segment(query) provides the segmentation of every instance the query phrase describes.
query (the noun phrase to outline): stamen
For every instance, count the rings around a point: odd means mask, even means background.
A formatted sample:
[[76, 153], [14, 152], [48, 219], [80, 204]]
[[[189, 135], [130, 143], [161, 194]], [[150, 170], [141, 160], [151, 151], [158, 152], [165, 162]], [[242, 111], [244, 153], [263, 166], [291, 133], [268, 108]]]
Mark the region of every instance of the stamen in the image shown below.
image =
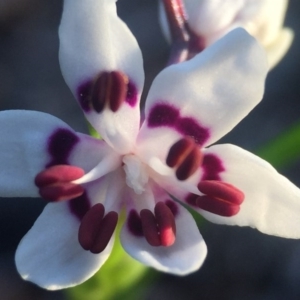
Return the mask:
[[88, 250], [92, 253], [96, 254], [100, 253], [105, 249], [109, 242], [115, 230], [117, 223], [118, 219], [118, 215], [115, 211], [111, 211], [106, 215], [104, 217], [105, 209], [103, 204], [98, 203], [91, 208], [84, 216], [80, 225], [78, 233], [78, 240], [83, 249]]
[[244, 193], [232, 185], [227, 183], [215, 180], [204, 180], [199, 183], [198, 186], [199, 191], [206, 195], [201, 196], [197, 196], [194, 199], [194, 203], [200, 208], [208, 211], [215, 214], [226, 217], [230, 217], [236, 215], [239, 211], [241, 205], [245, 198]]
[[56, 184], [45, 186], [40, 187], [39, 192], [40, 196], [44, 199], [51, 202], [55, 202], [69, 200], [76, 198], [80, 196], [84, 193], [84, 189], [82, 186], [75, 184], [67, 182], [61, 182]]
[[102, 72], [97, 78], [94, 83], [91, 95], [91, 102], [93, 107], [96, 112], [100, 113], [104, 109], [107, 104], [114, 113], [118, 110], [125, 100], [128, 88], [129, 79], [125, 74], [119, 71], [113, 71], [111, 72]]
[[144, 210], [141, 210], [140, 214], [142, 225], [143, 232], [146, 239], [148, 243], [152, 246], [156, 247], [161, 245], [161, 243], [158, 231], [157, 223], [154, 215], [151, 211], [147, 209], [142, 209]]
[[90, 248], [91, 253], [97, 254], [102, 252], [105, 249], [109, 242], [114, 232], [117, 225], [118, 220], [118, 216], [117, 212], [111, 211], [102, 219], [102, 220], [99, 226], [99, 230], [93, 245], [91, 249]]
[[80, 168], [75, 166], [65, 165], [55, 165], [39, 173], [35, 178], [35, 182], [36, 186], [41, 187], [61, 182], [70, 182], [77, 179], [81, 178], [84, 174], [84, 170]]
[[199, 183], [198, 186], [199, 191], [207, 195], [215, 198], [219, 198], [232, 203], [233, 204], [235, 204], [240, 205], [243, 201], [245, 197], [243, 192], [238, 189], [232, 185], [224, 182], [213, 180], [204, 180]]
[[97, 235], [99, 227], [103, 218], [105, 210], [103, 204], [99, 203], [95, 205], [84, 215], [84, 216], [81, 222], [78, 233], [78, 238], [79, 242], [83, 249], [87, 250], [91, 249], [93, 245]]
[[182, 163], [178, 168], [176, 172], [176, 177], [180, 180], [185, 180], [195, 173], [196, 171], [199, 167], [202, 162], [203, 156], [199, 149], [195, 147], [188, 155]]
[[124, 74], [118, 71], [114, 71], [112, 72], [111, 73], [111, 80], [112, 80], [110, 96], [110, 103], [109, 101], [110, 109], [114, 112], [116, 112], [120, 107], [123, 103], [125, 101], [128, 88], [128, 81], [129, 83], [128, 77]]
[[178, 180], [185, 180], [191, 176], [196, 172], [203, 160], [203, 156], [200, 150], [194, 141], [194, 140], [188, 137], [184, 137], [175, 143], [170, 149], [166, 160], [166, 164], [170, 167], [175, 167], [177, 168], [176, 172], [176, 176]]
[[194, 143], [192, 139], [188, 138], [182, 138], [174, 144], [172, 145], [170, 149], [167, 157], [166, 162], [167, 165], [172, 168], [181, 164], [186, 157], [191, 151], [194, 147]]
[[155, 216], [157, 221], [160, 234], [160, 239], [162, 247], [163, 246], [170, 246], [174, 244], [176, 236], [176, 226], [174, 216], [172, 212], [168, 206], [164, 203], [162, 202], [158, 202], [155, 207]]
[[173, 214], [169, 207], [163, 202], [158, 202], [155, 207], [154, 211], [155, 215], [150, 210], [146, 209], [141, 210], [140, 214], [143, 232], [144, 235], [148, 243], [152, 246], [163, 246], [167, 247], [173, 245], [175, 241], [176, 235], [176, 228], [175, 219]]
[[76, 180], [80, 178], [84, 175], [84, 170], [80, 168], [75, 166], [65, 165], [55, 165], [41, 172], [36, 176], [35, 181], [36, 186], [39, 187], [39, 193], [42, 198], [48, 201], [54, 202], [68, 200], [76, 198], [80, 196], [84, 193], [84, 188], [77, 184], [70, 182]]
[[113, 171], [118, 168], [121, 164], [121, 156], [115, 153], [113, 151], [112, 154], [105, 157], [92, 169], [87, 173], [85, 175], [78, 179], [73, 181], [73, 183], [78, 184], [82, 184], [93, 181], [100, 178], [105, 175]]
[[230, 217], [236, 215], [239, 211], [241, 206], [234, 204], [219, 199], [204, 195], [205, 196], [199, 196], [196, 201], [198, 207], [202, 209], [218, 215], [226, 217]]
[[109, 72], [102, 72], [96, 80], [93, 86], [93, 88], [91, 98], [92, 105], [95, 111], [99, 113], [103, 110], [105, 105], [108, 101], [109, 93], [111, 89], [111, 84], [110, 79]]

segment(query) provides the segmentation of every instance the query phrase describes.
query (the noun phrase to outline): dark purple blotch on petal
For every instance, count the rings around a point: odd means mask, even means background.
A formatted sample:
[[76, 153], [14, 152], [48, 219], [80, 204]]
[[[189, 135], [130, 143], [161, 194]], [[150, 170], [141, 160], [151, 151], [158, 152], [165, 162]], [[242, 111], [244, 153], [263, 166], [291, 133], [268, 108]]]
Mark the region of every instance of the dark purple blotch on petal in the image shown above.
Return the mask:
[[173, 214], [175, 218], [177, 216], [178, 212], [178, 208], [177, 204], [173, 201], [169, 199], [168, 198], [165, 202], [165, 203], [169, 208]]
[[130, 232], [134, 235], [138, 237], [142, 237], [143, 235], [143, 231], [142, 226], [141, 219], [136, 210], [132, 209], [129, 214], [128, 217], [127, 225]]
[[202, 167], [203, 170], [203, 174], [201, 180], [221, 180], [220, 173], [224, 171], [225, 171], [225, 169], [222, 162], [216, 155], [212, 154], [205, 154], [203, 158]]
[[90, 100], [91, 92], [93, 84], [93, 82], [92, 80], [88, 80], [80, 85], [77, 90], [77, 98], [79, 102], [79, 104], [83, 111], [87, 113], [87, 112], [91, 111], [91, 107]]
[[81, 221], [86, 213], [90, 210], [91, 206], [91, 204], [85, 191], [82, 195], [69, 201], [68, 202], [69, 209], [72, 214], [80, 221]]
[[135, 84], [131, 81], [130, 80], [127, 86], [127, 93], [125, 102], [129, 104], [132, 108], [133, 107], [137, 104], [138, 98], [137, 88], [136, 88]]
[[176, 124], [180, 115], [179, 116], [179, 111], [175, 108], [169, 105], [165, 104], [159, 104], [155, 106], [154, 106], [150, 112], [148, 119], [148, 126], [151, 127], [156, 127], [167, 126], [174, 127]]
[[173, 106], [166, 104], [158, 104], [151, 109], [148, 119], [148, 126], [151, 128], [165, 126], [171, 127], [181, 134], [185, 136], [189, 136], [193, 138], [196, 144], [202, 146], [208, 139], [210, 135], [208, 129], [202, 126], [194, 119], [190, 117], [181, 117], [179, 109], [178, 109]]
[[176, 128], [180, 133], [186, 136], [189, 136], [193, 138], [196, 144], [201, 145], [202, 145], [207, 141], [209, 137], [209, 133], [208, 130], [203, 127], [200, 126], [194, 119], [186, 117], [179, 119]]
[[61, 129], [58, 129], [49, 137], [47, 150], [51, 157], [51, 159], [50, 163], [48, 163], [46, 167], [48, 167], [61, 164], [64, 165], [68, 164], [68, 158], [70, 154], [70, 153], [74, 147], [79, 141], [79, 139], [76, 134], [69, 130], [64, 128], [59, 128]]

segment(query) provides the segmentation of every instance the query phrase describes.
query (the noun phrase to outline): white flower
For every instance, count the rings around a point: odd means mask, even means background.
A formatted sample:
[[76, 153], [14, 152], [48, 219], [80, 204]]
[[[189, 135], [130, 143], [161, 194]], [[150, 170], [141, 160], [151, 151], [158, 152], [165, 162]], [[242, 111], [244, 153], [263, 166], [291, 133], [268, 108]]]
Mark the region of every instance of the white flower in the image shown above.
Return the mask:
[[[267, 53], [269, 65], [269, 69], [273, 67], [281, 60], [288, 50], [293, 40], [293, 33], [291, 29], [283, 27], [283, 23], [288, 2], [288, 0], [182, 0], [185, 6], [188, 20], [188, 24], [194, 33], [198, 36], [199, 42], [203, 48], [208, 46], [232, 30], [238, 27], [243, 27], [263, 45]], [[160, 10], [161, 23], [164, 31], [168, 37], [168, 27], [162, 4]]]
[[144, 79], [140, 49], [128, 28], [116, 15], [115, 0], [65, 0], [60, 32], [60, 61], [64, 78], [78, 101], [86, 117], [104, 139], [98, 140], [86, 135], [75, 132], [64, 122], [48, 114], [31, 111], [0, 111], [0, 197], [43, 197], [50, 202], [20, 244], [16, 254], [16, 266], [22, 277], [48, 289], [60, 289], [76, 285], [88, 279], [101, 267], [110, 254], [114, 239], [114, 232], [120, 210], [126, 208], [126, 220], [121, 232], [121, 241], [125, 250], [134, 258], [161, 271], [182, 275], [195, 271], [202, 265], [207, 252], [205, 243], [192, 217], [180, 202], [189, 205], [211, 221], [224, 224], [255, 227], [265, 233], [292, 238], [300, 238], [300, 190], [279, 174], [267, 163], [239, 147], [227, 144], [208, 147], [232, 129], [262, 98], [267, 67], [264, 52], [252, 37], [242, 29], [235, 30], [189, 61], [166, 68], [155, 79], [147, 97], [144, 121], [140, 127], [139, 102]]

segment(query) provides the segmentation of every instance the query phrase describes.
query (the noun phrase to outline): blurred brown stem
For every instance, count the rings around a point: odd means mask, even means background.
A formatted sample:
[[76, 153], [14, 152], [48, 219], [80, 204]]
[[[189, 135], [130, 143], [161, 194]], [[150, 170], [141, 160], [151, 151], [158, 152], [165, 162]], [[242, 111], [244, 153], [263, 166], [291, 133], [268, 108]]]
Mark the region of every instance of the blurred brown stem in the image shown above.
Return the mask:
[[182, 62], [191, 58], [203, 50], [205, 47], [203, 39], [193, 32], [189, 26], [185, 9], [183, 2], [183, 0], [162, 0], [165, 10], [170, 32], [172, 42], [171, 51], [169, 59], [168, 64], [169, 65]]

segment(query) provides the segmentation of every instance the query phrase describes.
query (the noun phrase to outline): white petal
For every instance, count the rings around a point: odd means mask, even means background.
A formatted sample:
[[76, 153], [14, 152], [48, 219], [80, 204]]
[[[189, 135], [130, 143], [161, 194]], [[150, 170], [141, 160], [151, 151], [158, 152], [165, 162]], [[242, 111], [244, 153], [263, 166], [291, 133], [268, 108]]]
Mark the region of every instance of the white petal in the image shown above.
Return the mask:
[[71, 129], [67, 124], [53, 116], [41, 112], [12, 110], [0, 112], [0, 161], [1, 165], [0, 178], [0, 195], [3, 197], [38, 197], [38, 190], [34, 183], [35, 176], [40, 172], [50, 165], [63, 164], [69, 164], [82, 167], [87, 173], [106, 156], [112, 153], [112, 149], [104, 142], [82, 134], [78, 134]]
[[45, 168], [48, 163], [53, 159], [48, 150], [50, 137], [56, 130], [65, 130], [76, 136], [70, 127], [60, 120], [50, 115], [41, 112], [14, 110], [0, 112], [0, 162], [1, 166], [0, 175], [0, 193], [1, 197], [16, 197], [20, 196], [27, 197], [38, 197], [38, 192], [33, 180], [37, 174]]
[[[125, 152], [130, 149], [138, 131], [140, 123], [139, 102], [144, 80], [142, 56], [138, 44], [128, 28], [117, 16], [116, 9], [115, 0], [91, 0], [87, 1], [75, 0], [65, 0], [62, 19], [59, 31], [60, 41], [60, 63], [63, 75], [68, 85], [81, 106], [87, 118], [101, 136], [119, 152]], [[128, 96], [126, 100], [118, 111], [114, 113], [107, 108], [100, 113], [95, 112], [89, 105], [89, 98], [90, 90], [88, 86], [92, 85], [95, 77], [104, 71], [119, 71], [129, 76], [131, 97]]]
[[83, 282], [89, 278], [101, 267], [108, 257], [111, 251], [113, 243], [112, 238], [105, 250], [101, 254], [96, 255], [82, 249], [79, 244], [77, 236], [78, 234], [79, 222], [76, 216], [72, 215], [67, 202], [62, 203], [48, 204], [43, 212], [34, 225], [21, 241], [16, 254], [16, 263], [18, 271], [25, 280], [31, 281], [44, 288], [51, 290], [55, 290], [69, 287], [77, 285]]
[[205, 41], [206, 45], [210, 45], [230, 31], [238, 27], [243, 27], [252, 35], [258, 39], [265, 47], [274, 41], [282, 27], [283, 22], [287, 6], [287, 0], [228, 0], [224, 1], [220, 0], [204, 0], [200, 1], [196, 0], [186, 0], [184, 1], [188, 17], [189, 25], [196, 34]]
[[209, 38], [217, 33], [223, 32], [235, 19], [237, 14], [244, 7], [246, 0], [204, 0], [200, 1], [194, 0], [185, 0], [184, 2], [188, 16], [188, 20], [189, 24], [194, 31], [200, 36]]
[[78, 138], [78, 143], [74, 147], [74, 148], [70, 153], [68, 160], [71, 165], [75, 165], [81, 167], [87, 173], [93, 169], [96, 165], [103, 161], [108, 157], [113, 155], [118, 161], [119, 155], [113, 151], [109, 145], [103, 140], [96, 139], [86, 134], [76, 133]]
[[168, 67], [159, 74], [154, 81], [149, 93], [146, 103], [146, 119], [141, 129], [138, 142], [140, 149], [140, 154], [146, 162], [154, 157], [158, 157], [164, 161], [171, 145], [182, 136], [192, 136], [200, 146], [211, 144], [227, 133], [257, 105], [263, 96], [265, 77], [268, 69], [264, 51], [253, 38], [242, 29], [236, 29], [189, 61]]
[[128, 228], [128, 219], [122, 228], [121, 237], [121, 242], [126, 252], [134, 258], [146, 265], [150, 266], [160, 271], [180, 275], [185, 275], [194, 272], [200, 268], [207, 254], [207, 248], [194, 220], [187, 210], [180, 205], [174, 203], [177, 208], [177, 213], [175, 217], [176, 226], [177, 230], [175, 243], [169, 247], [153, 247], [148, 244], [143, 236], [137, 236]]
[[277, 38], [272, 43], [267, 46], [266, 47], [267, 55], [269, 64], [269, 68], [271, 69], [276, 65], [277, 65], [279, 61], [283, 58], [289, 49], [292, 43], [294, 36], [294, 35], [293, 31], [287, 28], [283, 28], [279, 33]]
[[210, 147], [206, 152], [213, 154], [220, 158], [224, 167], [225, 171], [220, 173], [221, 180], [233, 185], [245, 193], [245, 199], [238, 214], [232, 217], [221, 217], [201, 210], [201, 213], [204, 217], [213, 222], [220, 224], [246, 226], [250, 226], [256, 228], [262, 232], [267, 234], [289, 238], [300, 238], [300, 190], [286, 178], [278, 173], [270, 164], [256, 156], [234, 145], [227, 144], [225, 145], [218, 145]]
[[256, 37], [261, 44], [265, 47], [274, 42], [278, 35], [282, 27], [287, 7], [288, 1], [286, 0], [263, 0], [265, 1], [257, 0], [248, 0], [245, 4], [243, 9], [239, 13], [235, 21], [232, 25], [234, 27], [241, 26], [245, 28], [250, 34]]
[[106, 175], [97, 180], [88, 183], [84, 185], [86, 187], [88, 196], [91, 201], [91, 205], [98, 203], [102, 203], [105, 207], [106, 212], [113, 211], [120, 212], [123, 201], [126, 196], [123, 191], [125, 183], [123, 170], [120, 168]]

